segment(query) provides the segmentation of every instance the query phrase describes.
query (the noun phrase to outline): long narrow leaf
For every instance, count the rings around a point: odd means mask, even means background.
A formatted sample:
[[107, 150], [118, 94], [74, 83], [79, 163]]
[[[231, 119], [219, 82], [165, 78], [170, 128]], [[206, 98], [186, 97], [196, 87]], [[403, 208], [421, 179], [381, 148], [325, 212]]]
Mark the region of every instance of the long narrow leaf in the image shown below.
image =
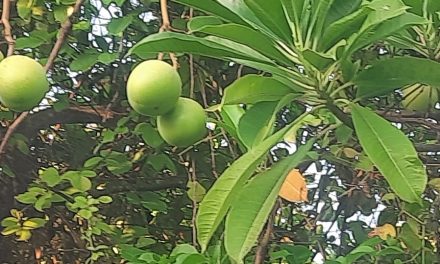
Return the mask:
[[421, 195], [425, 189], [427, 182], [427, 176], [426, 171], [413, 145], [403, 132], [390, 124], [389, 122], [367, 108], [352, 104], [352, 114], [355, 130], [361, 144], [365, 152], [388, 182], [392, 190], [403, 200], [409, 202], [421, 202]]
[[271, 60], [255, 51], [241, 44], [227, 42], [227, 46], [221, 44], [222, 40], [220, 39], [213, 39], [199, 38], [194, 36], [171, 32], [163, 32], [148, 36], [139, 42], [133, 47], [130, 50], [128, 54], [135, 54], [140, 56], [161, 52], [185, 52], [223, 59], [232, 59], [234, 58], [262, 62], [270, 64], [274, 64]]
[[260, 31], [264, 34], [276, 40], [280, 40], [277, 34], [275, 33], [261, 21], [245, 2], [245, 0], [233, 0], [235, 1], [227, 0], [217, 0], [218, 4], [219, 3], [229, 10], [234, 13], [242, 19], [253, 28]]
[[385, 95], [398, 88], [417, 83], [421, 83], [433, 86], [440, 86], [440, 67], [440, 63], [427, 59], [411, 57], [399, 57], [390, 59], [379, 61], [374, 64], [369, 68], [363, 71], [354, 79], [354, 83], [358, 86], [357, 97], [367, 97]]
[[293, 65], [293, 62], [281, 52], [273, 40], [260, 32], [248, 27], [236, 24], [230, 24], [214, 25], [209, 25], [199, 28], [198, 31], [223, 38], [245, 45], [278, 62], [278, 64]]
[[249, 183], [245, 185], [237, 199], [233, 203], [226, 219], [225, 230], [225, 247], [229, 256], [238, 263], [242, 263], [242, 260], [254, 245], [275, 203], [282, 184], [289, 172], [305, 159], [306, 155], [313, 145], [313, 140], [304, 145], [299, 147], [296, 153], [278, 162], [268, 170], [254, 177]]
[[212, 236], [224, 218], [234, 198], [245, 182], [252, 174], [261, 160], [271, 147], [281, 140], [284, 135], [296, 122], [295, 121], [266, 139], [260, 144], [236, 160], [231, 166], [226, 169], [205, 196], [200, 205], [196, 221], [198, 233], [198, 241], [203, 251], [205, 251]]
[[278, 101], [282, 98], [288, 94], [294, 92], [291, 88], [279, 81], [272, 77], [267, 77], [260, 75], [249, 74], [240, 78], [235, 81], [225, 89], [224, 94], [222, 98], [222, 105], [239, 104], [254, 104], [259, 102], [272, 101]]
[[270, 29], [281, 39], [286, 43], [291, 44], [293, 43], [292, 35], [285, 14], [284, 16], [283, 7], [280, 1], [254, 0], [243, 0], [246, 4], [266, 27]]

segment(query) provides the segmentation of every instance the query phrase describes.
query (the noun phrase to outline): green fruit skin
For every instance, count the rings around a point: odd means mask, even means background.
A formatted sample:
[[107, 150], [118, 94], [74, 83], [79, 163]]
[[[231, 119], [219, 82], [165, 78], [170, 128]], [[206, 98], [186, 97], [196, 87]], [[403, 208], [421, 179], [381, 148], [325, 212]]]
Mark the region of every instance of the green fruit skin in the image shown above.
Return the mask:
[[402, 102], [404, 108], [409, 110], [423, 112], [427, 112], [434, 107], [438, 100], [438, 93], [437, 88], [425, 85], [419, 85], [417, 86], [412, 86], [404, 90], [403, 93], [404, 98]]
[[0, 60], [1, 62], [4, 58], [4, 56], [2, 52], [0, 50]]
[[46, 72], [40, 63], [28, 57], [20, 55], [14, 55], [6, 58], [0, 62], [0, 100], [7, 108], [17, 111], [27, 111], [38, 105], [49, 90], [49, 83], [46, 77]]
[[127, 82], [127, 95], [129, 104], [134, 110], [140, 114], [148, 116], [157, 116], [165, 114], [173, 109], [177, 101], [181, 94], [182, 84], [179, 74], [172, 66], [165, 62], [157, 60], [149, 60], [143, 62], [136, 66], [130, 75]]
[[204, 138], [207, 132], [206, 126], [207, 116], [201, 105], [195, 101], [191, 99], [181, 97], [177, 102], [175, 108], [170, 112], [165, 115], [158, 117], [157, 124], [159, 133], [168, 144], [179, 147], [186, 147], [191, 145]]

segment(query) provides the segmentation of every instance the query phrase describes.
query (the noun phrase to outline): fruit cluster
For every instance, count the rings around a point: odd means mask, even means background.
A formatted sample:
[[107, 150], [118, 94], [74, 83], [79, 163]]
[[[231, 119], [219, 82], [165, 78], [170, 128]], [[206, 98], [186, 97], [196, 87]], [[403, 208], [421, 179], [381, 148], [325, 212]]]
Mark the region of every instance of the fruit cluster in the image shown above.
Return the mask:
[[159, 133], [168, 144], [180, 147], [190, 146], [203, 138], [206, 134], [206, 124], [207, 116], [202, 106], [192, 99], [181, 97], [182, 88], [182, 83], [179, 74], [172, 66], [165, 62], [158, 60], [149, 60], [141, 63], [134, 68], [129, 77], [127, 83], [127, 95], [130, 106], [138, 113], [147, 116], [157, 116], [157, 125]]

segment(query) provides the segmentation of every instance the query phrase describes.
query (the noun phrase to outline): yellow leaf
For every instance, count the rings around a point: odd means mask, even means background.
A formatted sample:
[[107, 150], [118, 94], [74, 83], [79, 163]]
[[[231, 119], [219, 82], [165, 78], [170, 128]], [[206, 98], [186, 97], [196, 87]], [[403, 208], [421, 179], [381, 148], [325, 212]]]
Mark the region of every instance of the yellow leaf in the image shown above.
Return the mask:
[[17, 241], [28, 241], [31, 237], [32, 234], [31, 233], [29, 230], [22, 229], [22, 230], [17, 231], [16, 234], [18, 236]]
[[38, 16], [42, 16], [44, 13], [44, 9], [41, 7], [32, 7], [32, 14]]
[[396, 237], [396, 230], [394, 226], [390, 224], [385, 224], [385, 225], [377, 227], [372, 231], [368, 234], [369, 237], [378, 236], [383, 240], [386, 240], [388, 236], [395, 237]]
[[351, 148], [347, 148], [349, 147], [343, 149], [343, 151], [344, 155], [348, 158], [354, 158], [360, 155], [359, 154], [356, 150], [355, 150]]
[[433, 188], [437, 190], [438, 191], [440, 191], [440, 178], [437, 178], [430, 180], [428, 184]]
[[279, 194], [279, 196], [288, 201], [293, 202], [297, 202], [308, 201], [307, 196], [307, 191], [306, 182], [304, 178], [299, 171], [295, 169], [290, 172], [286, 178], [286, 179], [281, 187]]

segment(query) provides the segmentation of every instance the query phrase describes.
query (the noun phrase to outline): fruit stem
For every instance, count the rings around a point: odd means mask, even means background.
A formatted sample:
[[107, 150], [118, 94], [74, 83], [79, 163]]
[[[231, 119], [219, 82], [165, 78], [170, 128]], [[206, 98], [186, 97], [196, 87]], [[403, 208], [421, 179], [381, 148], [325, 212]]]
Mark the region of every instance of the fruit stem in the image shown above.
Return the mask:
[[[161, 13], [162, 19], [162, 25], [160, 28], [159, 32], [163, 32], [170, 31], [171, 29], [171, 25], [168, 12], [167, 4], [167, 0], [160, 0]], [[178, 61], [176, 55], [173, 53], [169, 53], [170, 58], [172, 61], [173, 66], [176, 70], [178, 67]], [[159, 53], [158, 56], [158, 60], [163, 60], [164, 55], [163, 53]]]

